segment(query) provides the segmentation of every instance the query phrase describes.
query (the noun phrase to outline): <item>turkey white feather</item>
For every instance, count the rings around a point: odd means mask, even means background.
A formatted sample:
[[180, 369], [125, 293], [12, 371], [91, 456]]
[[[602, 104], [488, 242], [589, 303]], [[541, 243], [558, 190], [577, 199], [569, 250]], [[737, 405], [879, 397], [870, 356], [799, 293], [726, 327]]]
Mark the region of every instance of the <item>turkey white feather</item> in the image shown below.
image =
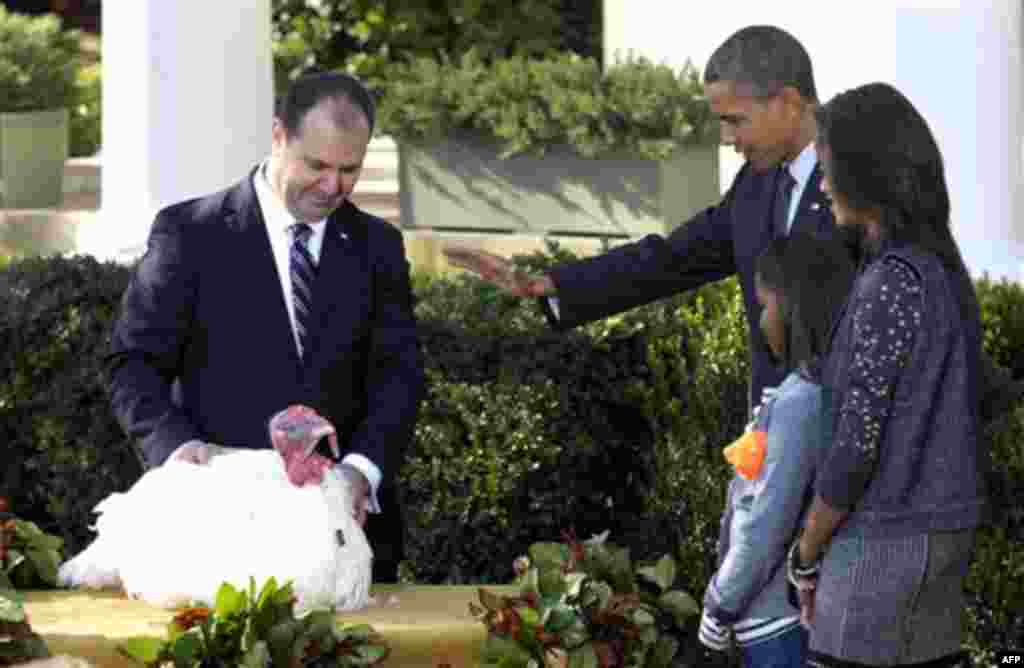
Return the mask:
[[[280, 583], [292, 580], [298, 610], [332, 606], [345, 611], [367, 606], [371, 580], [372, 550], [361, 527], [353, 516], [353, 489], [347, 477], [336, 468], [324, 466], [318, 484], [295, 484], [294, 465], [278, 450], [251, 450], [213, 447], [213, 455], [205, 466], [173, 460], [144, 474], [127, 492], [111, 494], [97, 505], [96, 539], [81, 553], [61, 566], [57, 578], [64, 587], [101, 588], [122, 587], [127, 594], [165, 608], [204, 603], [212, 606], [218, 588], [225, 582], [246, 590], [252, 577], [258, 585], [272, 576]], [[303, 447], [303, 462], [311, 448]]]

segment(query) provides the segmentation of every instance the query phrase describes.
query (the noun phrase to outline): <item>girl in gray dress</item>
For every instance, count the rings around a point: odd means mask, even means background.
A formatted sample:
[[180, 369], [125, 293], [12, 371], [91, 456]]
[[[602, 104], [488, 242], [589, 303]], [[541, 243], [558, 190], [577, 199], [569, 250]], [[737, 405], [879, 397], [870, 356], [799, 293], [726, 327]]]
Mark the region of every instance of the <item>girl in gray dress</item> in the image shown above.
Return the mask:
[[858, 278], [834, 333], [822, 373], [832, 443], [817, 470], [813, 503], [788, 560], [789, 578], [799, 592], [803, 621], [809, 628], [809, 666], [953, 666], [961, 662], [963, 584], [986, 499], [979, 464], [979, 399], [980, 313], [972, 283], [950, 230], [950, 206], [940, 151], [924, 119], [904, 96], [887, 84], [869, 84], [838, 95], [818, 111], [818, 148], [824, 170], [823, 189], [831, 198], [837, 225], [850, 235], [862, 257]]

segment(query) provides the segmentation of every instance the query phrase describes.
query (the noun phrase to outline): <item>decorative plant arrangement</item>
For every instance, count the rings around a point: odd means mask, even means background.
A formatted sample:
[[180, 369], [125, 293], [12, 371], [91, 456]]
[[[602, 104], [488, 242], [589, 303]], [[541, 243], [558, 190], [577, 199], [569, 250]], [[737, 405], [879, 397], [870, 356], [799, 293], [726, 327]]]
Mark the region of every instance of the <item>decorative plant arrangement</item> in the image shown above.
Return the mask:
[[400, 141], [419, 143], [467, 134], [491, 139], [501, 146], [503, 158], [522, 153], [544, 154], [545, 148], [557, 143], [570, 146], [581, 156], [589, 158], [624, 152], [652, 159], [664, 159], [685, 144], [715, 139], [716, 126], [696, 69], [688, 65], [679, 71], [640, 58], [614, 64], [603, 70], [596, 60], [566, 53], [538, 59], [516, 56], [487, 62], [471, 49], [456, 61], [422, 57], [388, 67], [386, 76], [372, 83], [383, 92], [377, 113], [380, 131]]
[[565, 543], [536, 543], [529, 548], [529, 557], [520, 557], [514, 564], [520, 587], [519, 596], [507, 596], [479, 589], [480, 605], [470, 603], [471, 612], [489, 629], [483, 650], [483, 665], [505, 668], [666, 668], [676, 664], [688, 634], [688, 621], [700, 608], [689, 594], [673, 587], [677, 567], [672, 557], [665, 555], [654, 565], [634, 567], [627, 550], [606, 542], [607, 532], [582, 543], [567, 533]]
[[33, 16], [11, 12], [0, 5], [0, 111], [32, 111], [69, 107], [75, 96], [75, 80], [79, 61], [78, 32], [74, 30], [63, 30], [59, 18], [55, 15]]
[[248, 591], [241, 591], [225, 583], [218, 592], [214, 608], [198, 607], [181, 610], [168, 626], [166, 638], [136, 637], [125, 642], [120, 651], [145, 666], [208, 667], [212, 666], [259, 668], [275, 667], [314, 668], [333, 666], [341, 668], [376, 665], [387, 657], [389, 649], [383, 639], [368, 625], [346, 625], [338, 623], [334, 609], [313, 610], [299, 617], [294, 616], [294, 600], [291, 583], [279, 587], [274, 578], [269, 578], [258, 591], [252, 579]]
[[12, 665], [28, 661], [32, 659], [48, 657], [49, 652], [44, 640], [32, 630], [20, 596], [13, 588], [4, 574], [0, 573], [0, 666]]
[[35, 524], [18, 520], [8, 511], [8, 505], [6, 499], [0, 499], [0, 666], [15, 664], [50, 655], [44, 639], [32, 630], [29, 619], [25, 611], [22, 598], [15, 587], [26, 588], [43, 584], [51, 586], [55, 585], [57, 566], [60, 561], [61, 539], [45, 534]]

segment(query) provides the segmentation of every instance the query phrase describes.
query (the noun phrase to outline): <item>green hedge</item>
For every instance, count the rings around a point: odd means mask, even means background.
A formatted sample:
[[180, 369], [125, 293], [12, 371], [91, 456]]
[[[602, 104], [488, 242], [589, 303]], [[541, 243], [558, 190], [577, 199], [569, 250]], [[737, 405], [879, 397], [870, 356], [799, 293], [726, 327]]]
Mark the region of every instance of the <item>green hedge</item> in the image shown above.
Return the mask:
[[469, 133], [489, 139], [502, 146], [502, 158], [521, 153], [541, 154], [552, 144], [568, 145], [580, 155], [589, 158], [619, 153], [629, 153], [655, 159], [664, 158], [686, 145], [717, 140], [717, 125], [711, 114], [698, 73], [690, 64], [679, 70], [639, 58], [602, 67], [596, 59], [570, 54], [553, 54], [541, 60], [518, 56], [489, 61], [472, 49], [457, 58], [419, 58], [389, 66], [381, 76], [369, 80], [381, 93], [378, 109], [379, 131], [399, 141], [424, 142]]
[[100, 62], [81, 66], [77, 73], [75, 89], [77, 98], [70, 111], [69, 126], [69, 152], [72, 157], [96, 155], [101, 146], [102, 122], [102, 85], [101, 81], [102, 67]]
[[75, 78], [79, 60], [78, 31], [63, 30], [60, 18], [53, 14], [33, 16], [11, 12], [0, 4], [0, 112], [18, 112], [70, 108], [75, 98]]
[[[511, 579], [511, 560], [537, 540], [557, 540], [564, 529], [584, 536], [610, 528], [613, 542], [629, 546], [637, 559], [672, 551], [681, 563], [680, 587], [700, 595], [713, 569], [715, 541], [729, 472], [720, 451], [743, 427], [748, 366], [742, 301], [735, 281], [727, 281], [559, 335], [549, 331], [534, 303], [493, 294], [473, 277], [415, 277], [415, 289], [429, 391], [399, 484], [407, 512], [407, 573], [420, 582], [485, 583]], [[91, 540], [91, 507], [106, 494], [127, 488], [142, 472], [139, 457], [111, 417], [99, 360], [131, 270], [81, 257], [18, 260], [0, 270], [0, 427], [5, 444], [1, 483], [21, 515], [64, 539], [71, 555]], [[1024, 496], [1024, 409], [1020, 409], [989, 435], [993, 466], [989, 481], [996, 512], [992, 526], [982, 531], [970, 576], [969, 645], [977, 659], [999, 648], [1024, 646], [1024, 514], [1018, 500]], [[985, 346], [993, 357], [1012, 366], [1024, 341], [1024, 290], [1008, 283], [978, 282], [985, 323]], [[568, 256], [554, 247], [551, 254], [519, 258], [521, 265], [536, 269]]]
[[272, 0], [272, 38], [275, 78], [278, 88], [303, 69], [312, 66], [326, 69], [345, 68], [361, 76], [379, 74], [392, 63], [415, 57], [437, 57], [457, 55], [475, 47], [488, 60], [518, 54], [538, 56], [557, 51], [569, 51], [598, 58], [602, 55], [600, 2], [579, 3], [574, 0], [522, 0], [512, 3], [501, 0], [451, 0], [441, 3], [431, 0], [405, 0], [398, 2], [383, 0], [347, 0], [343, 2], [323, 2], [319, 0]]
[[72, 554], [85, 546], [93, 519], [91, 508], [109, 493], [126, 489], [142, 472], [141, 460], [111, 415], [100, 359], [129, 276], [129, 269], [113, 264], [101, 264], [92, 259], [31, 258], [11, 261], [0, 270], [0, 429], [4, 461], [0, 481], [19, 516], [62, 538]]

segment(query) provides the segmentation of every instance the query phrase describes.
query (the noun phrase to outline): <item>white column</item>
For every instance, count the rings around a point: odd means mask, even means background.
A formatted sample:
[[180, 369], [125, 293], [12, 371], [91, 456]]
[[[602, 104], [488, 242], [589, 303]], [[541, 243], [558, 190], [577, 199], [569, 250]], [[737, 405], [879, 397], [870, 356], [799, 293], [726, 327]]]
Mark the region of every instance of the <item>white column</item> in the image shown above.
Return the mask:
[[[706, 6], [696, 15], [682, 3], [667, 3], [660, 0], [605, 0], [605, 47], [607, 63], [631, 53], [680, 67], [688, 58], [702, 71], [710, 54], [728, 35], [749, 24], [774, 24], [792, 33], [806, 46], [814, 65], [819, 95], [824, 102], [842, 90], [873, 81], [886, 81], [905, 93], [925, 117], [936, 136], [945, 160], [947, 183], [951, 193], [953, 230], [972, 272], [1017, 280], [1024, 278], [1024, 168], [1024, 67], [1022, 63], [1022, 9], [1019, 0], [861, 0], [855, 3], [819, 3], [813, 6], [803, 0], [737, 0], [717, 7]], [[722, 149], [722, 187], [727, 188], [740, 164], [732, 151]]]
[[98, 221], [79, 230], [78, 250], [105, 259], [130, 261], [143, 252], [154, 215], [160, 208], [181, 200], [214, 192], [242, 178], [269, 150], [273, 105], [269, 0], [109, 0], [103, 3], [103, 104], [102, 203]]

